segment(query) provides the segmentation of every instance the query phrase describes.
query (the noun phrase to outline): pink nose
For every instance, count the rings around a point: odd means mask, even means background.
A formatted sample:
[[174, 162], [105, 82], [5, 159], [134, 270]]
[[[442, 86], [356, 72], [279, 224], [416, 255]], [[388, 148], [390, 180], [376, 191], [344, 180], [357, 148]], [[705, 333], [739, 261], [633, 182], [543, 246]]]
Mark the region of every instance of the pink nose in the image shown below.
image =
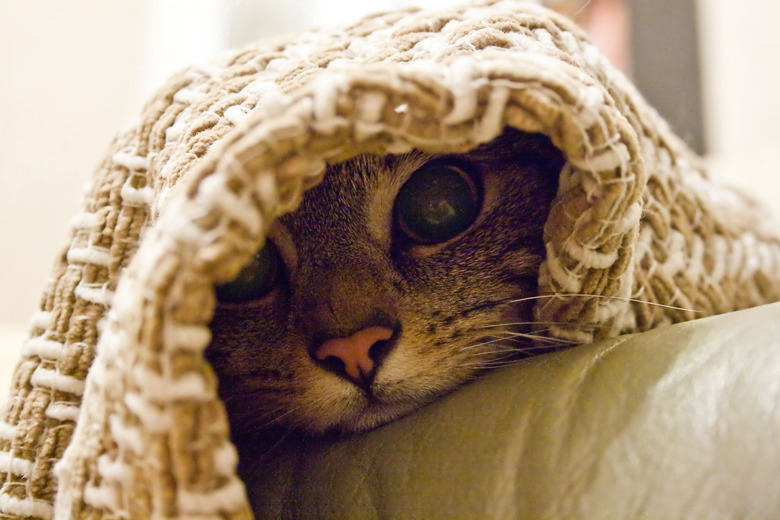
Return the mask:
[[335, 358], [343, 362], [346, 374], [352, 381], [361, 386], [370, 381], [373, 377], [376, 368], [376, 364], [370, 355], [370, 350], [377, 342], [389, 340], [393, 334], [393, 330], [385, 327], [377, 326], [372, 326], [360, 330], [348, 337], [340, 338], [333, 338], [324, 342], [314, 350], [314, 357], [320, 361], [324, 361], [329, 358]]

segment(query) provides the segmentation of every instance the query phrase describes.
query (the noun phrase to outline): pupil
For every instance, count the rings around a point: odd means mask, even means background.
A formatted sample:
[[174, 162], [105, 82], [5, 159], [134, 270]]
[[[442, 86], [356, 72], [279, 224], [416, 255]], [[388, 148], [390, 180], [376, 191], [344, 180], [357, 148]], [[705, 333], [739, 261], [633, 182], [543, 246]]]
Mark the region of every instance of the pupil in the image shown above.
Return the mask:
[[216, 287], [217, 300], [222, 303], [243, 303], [259, 299], [271, 291], [276, 280], [280, 261], [278, 249], [272, 242], [267, 241], [265, 246], [261, 248], [233, 281]]
[[473, 222], [478, 211], [479, 201], [479, 194], [472, 178], [456, 166], [434, 162], [424, 166], [415, 172], [402, 187], [396, 200], [396, 217], [398, 226], [405, 235], [416, 242], [427, 243], [443, 242], [465, 231]]

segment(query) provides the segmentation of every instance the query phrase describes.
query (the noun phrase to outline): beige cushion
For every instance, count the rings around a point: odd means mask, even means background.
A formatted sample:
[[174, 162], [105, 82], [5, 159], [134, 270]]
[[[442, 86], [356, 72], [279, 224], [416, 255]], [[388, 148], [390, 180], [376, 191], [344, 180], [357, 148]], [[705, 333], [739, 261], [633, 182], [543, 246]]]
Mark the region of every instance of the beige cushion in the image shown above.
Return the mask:
[[341, 441], [291, 441], [270, 449], [266, 469], [246, 472], [247, 483], [260, 517], [408, 518], [777, 518], [780, 513], [780, 378], [779, 303], [583, 346], [530, 360], [493, 373], [413, 415], [371, 433]]

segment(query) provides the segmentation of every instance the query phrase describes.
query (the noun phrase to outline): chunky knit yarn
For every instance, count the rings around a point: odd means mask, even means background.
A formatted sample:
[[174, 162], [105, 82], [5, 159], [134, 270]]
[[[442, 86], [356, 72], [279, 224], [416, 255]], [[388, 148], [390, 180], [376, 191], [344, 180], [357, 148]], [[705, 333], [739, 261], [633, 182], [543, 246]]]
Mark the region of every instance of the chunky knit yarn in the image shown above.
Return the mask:
[[172, 78], [145, 108], [139, 119], [118, 136], [96, 174], [33, 322], [0, 426], [0, 510], [9, 517], [70, 518], [246, 518], [251, 517], [214, 374], [202, 355], [210, 339], [208, 324], [215, 305], [213, 285], [234, 277], [261, 244], [272, 220], [296, 207], [303, 191], [320, 181], [326, 165], [366, 152], [397, 153], [416, 148], [431, 152], [466, 151], [499, 135], [505, 126], [546, 134], [568, 157], [545, 229], [547, 257], [539, 273], [540, 293], [534, 314], [553, 336], [581, 342], [761, 304], [780, 298], [780, 241], [777, 230], [755, 205], [711, 183], [699, 162], [625, 79], [568, 19], [521, 1], [489, 1], [441, 12], [405, 11], [373, 16], [337, 30], [308, 32], [247, 47], [210, 65], [188, 69]]

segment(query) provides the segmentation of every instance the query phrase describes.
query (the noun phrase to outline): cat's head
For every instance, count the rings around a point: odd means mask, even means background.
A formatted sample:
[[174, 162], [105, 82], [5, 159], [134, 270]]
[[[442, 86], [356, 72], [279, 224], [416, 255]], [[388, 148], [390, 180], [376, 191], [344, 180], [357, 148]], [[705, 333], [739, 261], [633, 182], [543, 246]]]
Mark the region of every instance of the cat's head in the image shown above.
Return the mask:
[[206, 354], [219, 376], [220, 388], [236, 436], [275, 426], [316, 432], [367, 430], [411, 411], [465, 383], [486, 370], [534, 351], [528, 338], [539, 267], [544, 257], [543, 228], [565, 158], [546, 137], [509, 130], [493, 141], [462, 155], [430, 155], [419, 152], [381, 157], [367, 154], [329, 167], [322, 183], [305, 193], [301, 206], [272, 225], [265, 245], [234, 282], [218, 288], [219, 307], [211, 324], [213, 340]]

